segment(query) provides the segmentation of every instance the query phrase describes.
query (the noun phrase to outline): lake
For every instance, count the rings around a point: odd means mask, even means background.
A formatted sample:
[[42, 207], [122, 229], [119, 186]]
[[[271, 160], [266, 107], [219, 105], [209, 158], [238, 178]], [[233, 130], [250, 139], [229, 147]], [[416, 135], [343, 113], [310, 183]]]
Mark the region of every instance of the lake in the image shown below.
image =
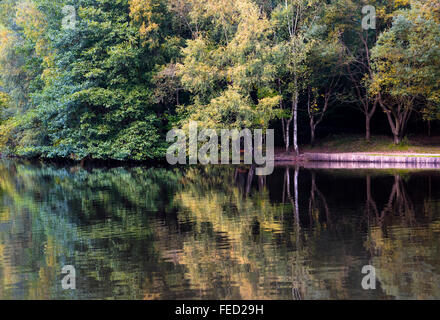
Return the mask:
[[[115, 167], [88, 167], [20, 161], [2, 160], [0, 164], [0, 299], [305, 299], [440, 299], [440, 174], [439, 170], [377, 169], [341, 169], [279, 166], [271, 176], [257, 177], [252, 166], [222, 167], [150, 168], [139, 166]], [[67, 265], [74, 266], [76, 273], [76, 290], [63, 290], [61, 270]], [[377, 285], [375, 290], [364, 290], [361, 284], [365, 276], [361, 271], [366, 264], [376, 268]]]

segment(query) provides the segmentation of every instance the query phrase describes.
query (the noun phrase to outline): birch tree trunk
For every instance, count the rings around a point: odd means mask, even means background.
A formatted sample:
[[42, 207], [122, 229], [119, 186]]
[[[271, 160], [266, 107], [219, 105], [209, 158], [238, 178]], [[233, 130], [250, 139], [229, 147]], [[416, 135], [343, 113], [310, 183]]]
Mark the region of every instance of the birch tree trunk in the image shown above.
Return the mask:
[[297, 98], [298, 94], [297, 92], [295, 93], [296, 97], [294, 101], [294, 113], [293, 136], [293, 140], [294, 150], [297, 157], [299, 155], [298, 140], [298, 114], [297, 110], [298, 104], [298, 100]]
[[298, 100], [299, 96], [298, 87], [298, 80], [296, 76], [294, 78], [294, 87], [295, 89], [293, 93], [292, 99], [292, 103], [293, 123], [293, 143], [295, 154], [297, 157], [299, 155], [298, 140]]

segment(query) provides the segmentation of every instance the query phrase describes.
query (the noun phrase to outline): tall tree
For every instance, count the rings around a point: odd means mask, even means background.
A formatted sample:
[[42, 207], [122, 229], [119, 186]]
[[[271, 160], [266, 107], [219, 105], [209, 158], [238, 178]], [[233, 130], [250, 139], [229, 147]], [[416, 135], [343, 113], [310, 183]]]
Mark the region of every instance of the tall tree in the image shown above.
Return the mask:
[[[373, 94], [368, 89], [372, 79], [373, 71], [371, 61], [371, 50], [374, 46], [380, 33], [386, 29], [390, 24], [390, 18], [392, 13], [397, 7], [406, 6], [408, 1], [368, 0], [355, 1], [351, 0], [336, 0], [331, 2], [326, 11], [324, 17], [326, 24], [332, 26], [331, 32], [340, 36], [340, 38], [345, 48], [346, 62], [345, 67], [347, 81], [349, 84], [343, 95], [340, 95], [341, 100], [355, 107], [362, 112], [365, 118], [365, 138], [368, 142], [371, 138], [371, 121], [376, 112], [379, 105], [378, 100], [378, 96]], [[364, 29], [363, 22], [371, 22], [365, 12], [367, 12], [374, 21], [371, 29]], [[376, 11], [362, 11], [368, 6]], [[370, 15], [374, 13], [374, 17]]]
[[340, 86], [340, 80], [343, 75], [343, 71], [349, 60], [347, 58], [339, 35], [331, 32], [331, 27], [322, 23], [326, 20], [321, 20], [314, 25], [309, 35], [315, 39], [315, 43], [307, 58], [307, 65], [309, 72], [307, 83], [307, 112], [310, 124], [311, 145], [313, 146], [315, 139], [315, 134], [317, 126], [323, 121], [324, 117], [336, 100], [338, 90]]
[[439, 105], [440, 87], [437, 80], [440, 75], [440, 51], [433, 49], [440, 47], [440, 24], [432, 18], [432, 13], [418, 1], [412, 1], [410, 9], [401, 10], [397, 12], [390, 29], [381, 34], [375, 47], [372, 52], [374, 73], [371, 88], [372, 93], [380, 95], [379, 102], [387, 117], [396, 144], [401, 142], [406, 133], [407, 124], [414, 110], [418, 110], [420, 99], [427, 101], [426, 106]]
[[276, 46], [279, 50], [277, 67], [278, 73], [278, 86], [283, 97], [290, 96], [290, 106], [289, 111], [282, 121], [284, 142], [285, 142], [286, 152], [289, 152], [290, 146], [290, 128], [293, 123], [293, 146], [295, 154], [299, 156], [298, 137], [298, 107], [300, 95], [306, 86], [307, 76], [307, 68], [306, 59], [313, 45], [314, 40], [307, 37], [307, 33], [317, 18], [320, 7], [319, 1], [294, 0], [284, 0], [272, 13], [272, 22], [275, 32], [275, 41]]
[[252, 1], [229, 0], [221, 3], [217, 1], [211, 0], [195, 3], [190, 14], [192, 28], [199, 30], [195, 39], [187, 41], [187, 47], [183, 49], [184, 57], [182, 63], [178, 64], [178, 72], [184, 88], [193, 94], [192, 104], [185, 107], [181, 112], [191, 119], [202, 122], [205, 127], [216, 128], [224, 127], [229, 128], [267, 128], [270, 120], [275, 117], [279, 99], [277, 93], [270, 89], [269, 84], [272, 80], [275, 71], [272, 65], [274, 50], [270, 46], [271, 27], [268, 19]]

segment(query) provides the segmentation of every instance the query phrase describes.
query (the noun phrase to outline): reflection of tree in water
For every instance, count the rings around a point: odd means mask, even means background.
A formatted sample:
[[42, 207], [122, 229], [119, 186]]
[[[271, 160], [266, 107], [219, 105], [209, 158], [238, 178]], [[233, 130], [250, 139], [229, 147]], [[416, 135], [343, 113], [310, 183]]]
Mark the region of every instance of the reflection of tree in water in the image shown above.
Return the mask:
[[309, 211], [310, 225], [313, 225], [314, 221], [319, 221], [319, 217], [318, 202], [316, 198], [316, 194], [317, 195], [323, 206], [325, 212], [327, 225], [331, 225], [331, 216], [328, 204], [324, 195], [318, 188], [316, 182], [316, 172], [311, 170], [311, 187], [309, 203]]
[[[0, 169], [1, 204], [3, 209], [8, 211], [8, 215], [0, 220], [0, 274], [4, 283], [0, 283], [0, 297], [33, 298], [57, 298], [70, 296], [94, 298], [120, 296], [135, 298], [142, 298], [142, 282], [139, 278], [145, 278], [151, 271], [151, 261], [158, 261], [153, 265], [160, 264], [156, 257], [160, 254], [154, 249], [152, 212], [169, 210], [166, 201], [160, 201], [161, 192], [172, 193], [172, 185], [176, 186], [177, 174], [164, 169], [146, 170], [141, 168], [123, 169], [119, 168], [86, 170], [77, 167], [59, 168], [2, 162]], [[67, 264], [72, 264], [77, 268], [78, 282], [78, 290], [71, 292], [62, 291], [59, 284], [61, 267]], [[23, 280], [14, 279], [14, 276], [23, 276]]]
[[250, 194], [253, 178], [252, 167], [248, 170], [243, 168], [220, 170], [216, 167], [207, 167], [198, 169], [189, 169], [185, 176], [185, 187], [176, 196], [176, 200], [183, 209], [179, 216], [179, 220], [194, 222], [194, 232], [189, 239], [185, 239], [183, 249], [180, 253], [179, 261], [188, 269], [187, 276], [190, 280], [193, 287], [198, 288], [200, 297], [223, 298], [253, 297], [258, 290], [258, 283], [270, 281], [270, 277], [264, 280], [262, 271], [276, 262], [275, 257], [266, 255], [270, 245], [264, 239], [270, 236], [271, 232], [281, 234], [283, 226], [273, 214], [273, 206], [267, 199], [267, 190], [263, 190]]
[[[419, 278], [408, 293], [420, 290], [436, 294], [422, 279], [427, 269], [432, 271], [431, 283], [437, 283], [438, 265], [437, 243], [432, 239], [438, 236], [439, 227], [432, 220], [440, 210], [438, 203], [414, 201], [405, 179], [393, 175], [392, 191], [384, 190], [381, 176], [367, 176], [365, 215], [352, 215], [338, 212], [339, 206], [335, 201], [338, 188], [328, 187], [321, 171], [300, 170], [294, 167], [277, 169], [278, 176], [257, 177], [253, 167], [192, 167], [184, 170], [152, 169], [138, 167], [83, 170], [79, 167], [60, 167], [3, 162], [0, 166], [0, 297], [39, 298], [66, 297], [66, 293], [59, 290], [59, 271], [63, 265], [72, 263], [78, 267], [79, 289], [70, 295], [93, 298], [110, 297], [157, 299], [165, 298], [258, 299], [276, 298], [292, 299], [372, 297], [359, 289], [361, 268], [371, 257], [371, 263], [378, 266], [380, 280], [388, 294], [397, 295], [408, 290], [399, 284], [407, 273], [414, 269]], [[417, 214], [425, 211], [429, 227], [425, 228]], [[362, 235], [359, 223], [362, 219], [368, 220]], [[384, 201], [375, 191], [375, 187], [386, 195]], [[386, 259], [395, 259], [401, 264], [390, 262]], [[419, 261], [418, 267], [407, 263]], [[421, 211], [419, 203], [426, 203]], [[331, 172], [332, 180], [338, 175]], [[19, 289], [17, 283], [25, 284]]]
[[372, 189], [371, 180], [371, 175], [367, 173], [366, 180], [367, 199], [366, 202], [366, 213], [369, 219], [374, 218], [375, 223], [381, 226], [384, 226], [392, 223], [392, 219], [397, 216], [404, 222], [412, 227], [416, 223], [415, 218], [415, 211], [413, 203], [407, 192], [404, 181], [399, 174], [394, 174], [394, 182], [387, 202], [381, 212], [379, 213], [377, 206], [372, 196], [371, 187]]
[[[423, 201], [423, 207], [416, 208], [407, 187], [408, 184], [400, 174], [394, 174], [394, 181], [388, 199], [380, 212], [372, 196], [372, 180], [371, 175], [367, 175], [367, 194], [366, 213], [372, 224], [365, 246], [371, 253], [371, 264], [376, 267], [378, 279], [384, 291], [389, 295], [397, 298], [410, 299], [430, 299], [440, 297], [440, 259], [439, 255], [440, 247], [438, 240], [440, 235], [440, 221], [425, 220], [422, 211], [431, 218], [434, 208], [431, 200], [431, 177], [428, 178], [428, 199]], [[417, 218], [418, 213], [422, 216], [419, 220]]]
[[[178, 217], [183, 221], [192, 221], [197, 232], [189, 240], [184, 238], [182, 250], [178, 252], [178, 261], [188, 269], [187, 277], [194, 288], [200, 288], [197, 297], [236, 299], [240, 298], [253, 299], [278, 298], [290, 299], [331, 298], [349, 298], [349, 291], [344, 285], [348, 275], [348, 267], [320, 272], [316, 272], [316, 267], [323, 264], [335, 262], [332, 253], [340, 256], [345, 250], [343, 241], [337, 242], [332, 250], [322, 247], [320, 237], [329, 230], [306, 230], [301, 227], [299, 197], [299, 168], [285, 169], [282, 204], [270, 201], [268, 190], [260, 187], [265, 185], [257, 177], [249, 178], [253, 169], [239, 168], [229, 172], [212, 167], [187, 170], [185, 177], [185, 186], [175, 197], [179, 207], [183, 208]], [[349, 262], [353, 258], [346, 254], [342, 258]], [[256, 182], [253, 189], [249, 185], [252, 181]], [[314, 192], [320, 194], [315, 185]], [[325, 215], [329, 217], [329, 207]]]

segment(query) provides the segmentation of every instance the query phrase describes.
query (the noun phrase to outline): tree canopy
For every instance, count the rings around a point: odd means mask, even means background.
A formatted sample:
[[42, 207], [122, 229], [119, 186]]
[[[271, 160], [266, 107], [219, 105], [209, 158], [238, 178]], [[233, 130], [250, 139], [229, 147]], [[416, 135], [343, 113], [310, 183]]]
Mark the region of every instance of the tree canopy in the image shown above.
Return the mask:
[[[305, 144], [304, 136], [313, 139], [328, 117], [336, 118], [342, 126], [353, 121], [352, 107], [356, 107], [365, 118], [366, 140], [370, 138], [372, 118], [381, 110], [390, 127], [382, 128], [393, 134], [396, 144], [405, 137], [410, 119], [435, 121], [440, 118], [440, 14], [439, 1], [395, 0], [359, 1], [345, 0], [318, 1], [302, 0], [115, 0], [2, 0], [0, 8], [0, 147], [3, 154], [50, 158], [137, 160], [163, 159], [167, 148], [166, 133], [173, 127], [186, 125], [192, 119], [209, 128], [274, 128], [278, 133], [277, 144], [298, 152], [298, 143]], [[376, 14], [376, 29], [362, 30], [364, 15], [362, 8], [367, 5], [374, 6]]]

